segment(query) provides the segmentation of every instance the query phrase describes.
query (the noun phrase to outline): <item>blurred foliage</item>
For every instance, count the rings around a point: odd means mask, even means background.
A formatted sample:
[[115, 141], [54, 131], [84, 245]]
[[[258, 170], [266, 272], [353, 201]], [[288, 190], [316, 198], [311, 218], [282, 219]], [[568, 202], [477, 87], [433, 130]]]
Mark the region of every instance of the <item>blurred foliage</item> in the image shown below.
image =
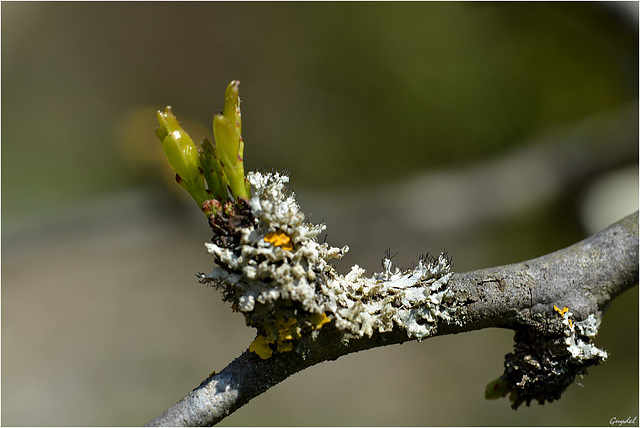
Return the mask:
[[[115, 140], [117, 117], [142, 104], [160, 108], [169, 103], [182, 115], [208, 125], [218, 105], [216, 96], [232, 77], [243, 81], [247, 169], [264, 166], [290, 170], [296, 182], [316, 188], [362, 185], [388, 180], [437, 165], [474, 159], [495, 152], [541, 129], [614, 107], [637, 97], [638, 37], [602, 6], [589, 3], [287, 3], [2, 3], [3, 112], [3, 185], [6, 213], [17, 214], [24, 210], [53, 205], [91, 193], [129, 185], [137, 179], [135, 171], [123, 169]], [[14, 159], [29, 159], [29, 168]], [[38, 188], [38, 198], [26, 197]]]

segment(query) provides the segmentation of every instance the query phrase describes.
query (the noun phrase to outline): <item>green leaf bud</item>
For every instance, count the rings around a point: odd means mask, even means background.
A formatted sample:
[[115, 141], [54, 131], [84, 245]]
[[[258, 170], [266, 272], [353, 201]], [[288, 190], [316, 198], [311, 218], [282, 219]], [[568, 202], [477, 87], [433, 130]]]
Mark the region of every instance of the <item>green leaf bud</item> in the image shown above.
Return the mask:
[[[223, 171], [229, 183], [229, 186], [234, 197], [244, 196], [248, 198], [251, 194], [247, 192], [247, 186], [245, 185], [244, 168], [242, 156], [240, 152], [241, 142], [240, 136], [235, 125], [229, 118], [222, 114], [219, 114], [214, 117], [213, 124], [213, 132], [217, 150]], [[243, 142], [241, 147], [244, 148]]]
[[507, 381], [501, 377], [496, 379], [488, 384], [485, 390], [485, 399], [490, 400], [494, 400], [499, 398], [504, 397], [510, 392], [510, 389]]
[[160, 127], [155, 130], [157, 136], [160, 140], [162, 142], [167, 135], [174, 130], [178, 130], [182, 129], [179, 124], [177, 118], [173, 114], [171, 110], [171, 106], [167, 106], [164, 112], [160, 111], [157, 112], [157, 117]]
[[201, 143], [200, 161], [205, 180], [207, 183], [209, 191], [217, 200], [223, 202], [228, 199], [228, 181], [223, 173], [216, 147], [211, 142], [205, 138]]
[[163, 149], [171, 166], [178, 175], [185, 181], [196, 181], [199, 175], [199, 157], [197, 149], [190, 137], [183, 131], [176, 130], [168, 134], [163, 141]]
[[250, 190], [250, 185], [244, 176], [244, 166], [243, 161], [244, 143], [241, 136], [241, 116], [239, 90], [240, 81], [234, 80], [227, 87], [225, 93], [225, 103], [221, 114], [215, 116], [213, 122], [213, 127], [214, 137], [216, 144], [214, 147], [218, 155], [223, 174], [227, 181], [232, 194], [236, 199], [240, 197], [249, 198], [251, 193]]
[[177, 175], [177, 180], [182, 187], [189, 192], [199, 206], [209, 197], [204, 185], [200, 167], [200, 161], [197, 147], [187, 132], [181, 128], [176, 117], [171, 113], [171, 109], [168, 105], [164, 112], [158, 111], [157, 116], [160, 126], [155, 132], [157, 137], [161, 140], [164, 152], [170, 165]]
[[218, 212], [222, 210], [222, 206], [220, 202], [216, 200], [209, 199], [204, 202], [202, 206], [202, 210], [204, 214], [208, 217], [214, 215]]
[[223, 167], [235, 166], [238, 161], [239, 141], [239, 137], [235, 131], [235, 127], [227, 117], [219, 113], [218, 115], [214, 116], [213, 125], [213, 132], [216, 145]]
[[239, 92], [239, 87], [240, 81], [235, 80], [230, 82], [225, 92], [225, 102], [222, 114], [230, 120], [235, 126], [239, 138], [240, 137], [241, 131], [241, 116]]
[[[225, 101], [222, 113], [215, 116], [213, 122], [214, 145], [204, 138], [199, 149], [188, 134], [179, 124], [169, 105], [164, 111], [158, 111], [157, 117], [160, 127], [154, 132], [163, 145], [163, 149], [170, 165], [176, 173], [176, 180], [184, 189], [188, 191], [205, 214], [214, 212], [210, 206], [203, 207], [203, 202], [214, 199], [223, 204], [229, 200], [229, 190], [236, 201], [249, 200], [251, 193], [251, 185], [244, 176], [243, 154], [244, 144], [241, 135], [241, 117], [239, 91], [239, 81], [233, 80], [227, 87], [225, 93]], [[203, 185], [205, 180], [207, 188]]]

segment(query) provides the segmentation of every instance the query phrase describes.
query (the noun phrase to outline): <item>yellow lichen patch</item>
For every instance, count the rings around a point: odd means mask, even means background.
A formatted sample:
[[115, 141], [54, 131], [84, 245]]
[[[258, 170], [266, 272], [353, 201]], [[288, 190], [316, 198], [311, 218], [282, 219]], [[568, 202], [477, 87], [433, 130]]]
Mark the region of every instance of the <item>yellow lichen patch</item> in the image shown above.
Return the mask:
[[263, 324], [258, 329], [264, 333], [257, 336], [248, 350], [257, 354], [263, 359], [267, 359], [271, 357], [274, 351], [282, 353], [291, 351], [293, 348], [293, 341], [302, 337], [303, 324], [308, 330], [310, 322], [312, 324], [311, 328], [315, 330], [319, 329], [325, 324], [331, 321], [324, 313], [307, 315], [300, 323], [296, 317], [288, 318], [280, 316]]
[[280, 247], [284, 249], [289, 251], [293, 250], [293, 246], [291, 242], [291, 238], [285, 233], [281, 231], [277, 231], [276, 233], [270, 233], [265, 236], [264, 240], [269, 243], [273, 244], [275, 246]]
[[267, 334], [266, 341], [269, 343], [276, 344], [276, 348], [278, 352], [287, 352], [292, 350], [292, 341], [301, 337], [300, 329], [296, 318], [277, 317], [273, 322], [273, 323], [266, 328]]
[[[567, 307], [563, 307], [563, 309], [559, 309], [555, 304], [554, 306], [554, 310], [560, 314], [561, 316], [565, 316], [563, 315], [570, 309]], [[572, 329], [573, 328], [572, 321], [571, 319], [568, 319], [569, 325]]]
[[301, 337], [297, 324], [297, 318], [290, 318], [286, 319], [283, 317], [278, 317], [275, 321], [275, 326], [277, 330], [277, 338], [279, 347], [281, 342], [293, 340]]
[[280, 352], [288, 352], [292, 350], [293, 346], [292, 342], [290, 341], [287, 341], [283, 342], [278, 342], [277, 347], [277, 351]]
[[265, 337], [259, 334], [254, 340], [250, 346], [249, 351], [257, 354], [262, 359], [267, 359], [271, 357], [273, 353]]
[[568, 307], [563, 307], [563, 309], [559, 309], [555, 304], [554, 306], [554, 310], [557, 312], [562, 316], [568, 311]]
[[279, 352], [287, 352], [292, 350], [293, 346], [292, 341], [301, 337], [300, 329], [296, 318], [291, 318], [279, 317], [267, 324], [262, 326], [265, 335], [258, 335], [250, 346], [249, 350], [257, 354], [263, 359], [267, 359], [271, 357], [274, 351], [271, 345], [276, 344], [275, 349]]
[[325, 324], [331, 321], [332, 320], [328, 317], [327, 317], [325, 313], [320, 313], [322, 314], [312, 314], [307, 317], [308, 321], [314, 326], [312, 328], [315, 330], [319, 330]]

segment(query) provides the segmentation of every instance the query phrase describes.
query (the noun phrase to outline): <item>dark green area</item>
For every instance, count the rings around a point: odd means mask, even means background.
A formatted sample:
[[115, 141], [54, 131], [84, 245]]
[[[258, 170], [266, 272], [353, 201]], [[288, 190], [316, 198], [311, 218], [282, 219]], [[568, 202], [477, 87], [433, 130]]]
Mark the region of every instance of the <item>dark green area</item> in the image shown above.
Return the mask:
[[503, 149], [541, 130], [620, 105], [637, 97], [637, 35], [595, 4], [575, 3], [188, 3], [3, 3], [2, 174], [6, 213], [12, 214], [131, 184], [138, 175], [123, 168], [114, 130], [116, 119], [133, 107], [173, 105], [179, 117], [190, 116], [208, 128], [224, 86], [234, 77], [242, 81], [246, 169], [260, 165], [290, 170], [296, 182], [319, 189], [364, 186], [439, 165], [475, 160]]

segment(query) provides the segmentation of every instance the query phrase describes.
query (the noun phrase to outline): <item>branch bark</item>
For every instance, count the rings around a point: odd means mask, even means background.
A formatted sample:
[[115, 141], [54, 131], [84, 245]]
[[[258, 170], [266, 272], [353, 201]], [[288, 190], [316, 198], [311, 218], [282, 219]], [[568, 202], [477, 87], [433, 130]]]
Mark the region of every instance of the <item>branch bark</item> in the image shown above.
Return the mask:
[[[543, 337], [561, 337], [562, 325], [555, 306], [569, 308], [574, 322], [581, 322], [594, 315], [599, 320], [615, 297], [638, 283], [638, 211], [607, 228], [569, 247], [525, 262], [455, 274], [449, 279], [448, 287], [453, 294], [451, 300], [457, 307], [454, 321], [439, 320], [433, 336], [451, 334], [491, 327], [509, 328], [516, 331], [516, 350], [518, 346], [518, 332], [544, 332]], [[333, 360], [350, 353], [411, 340], [404, 330], [399, 329], [366, 337], [344, 339], [346, 333], [329, 324], [312, 335], [302, 337], [291, 352], [277, 353], [265, 361], [247, 350], [220, 372], [209, 377], [190, 393], [146, 426], [207, 426], [215, 424], [254, 398], [291, 375], [323, 361]], [[546, 398], [548, 401], [558, 397], [566, 385]], [[539, 398], [535, 392], [529, 397], [519, 397], [520, 402]], [[569, 379], [569, 384], [582, 368], [577, 366]], [[525, 340], [533, 340], [529, 334]]]

